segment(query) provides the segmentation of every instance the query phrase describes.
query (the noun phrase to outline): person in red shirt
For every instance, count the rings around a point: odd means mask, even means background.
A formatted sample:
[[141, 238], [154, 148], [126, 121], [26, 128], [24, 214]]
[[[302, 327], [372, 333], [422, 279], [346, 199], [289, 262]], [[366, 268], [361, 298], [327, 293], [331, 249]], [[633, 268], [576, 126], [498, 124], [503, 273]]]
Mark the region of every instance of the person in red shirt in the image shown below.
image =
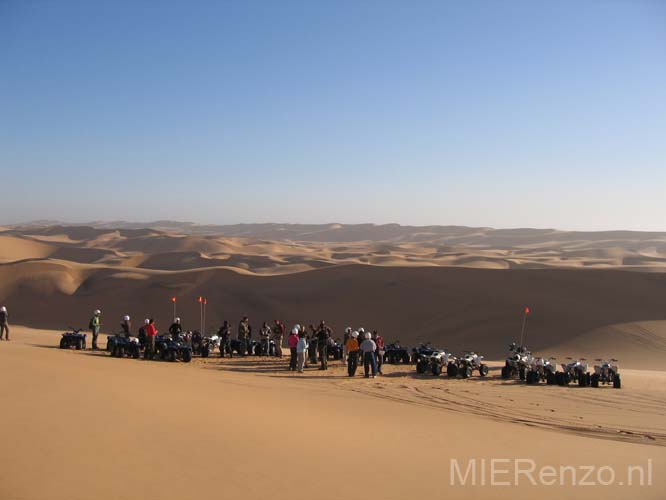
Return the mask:
[[150, 318], [146, 327], [145, 326], [146, 342], [145, 351], [150, 356], [146, 356], [147, 358], [151, 357], [154, 353], [155, 347], [155, 336], [157, 335], [158, 331], [155, 325], [154, 318]]
[[377, 347], [376, 354], [378, 374], [383, 375], [382, 369], [383, 359], [385, 352], [385, 346], [384, 339], [380, 336], [376, 330], [373, 332], [372, 339], [374, 340]]

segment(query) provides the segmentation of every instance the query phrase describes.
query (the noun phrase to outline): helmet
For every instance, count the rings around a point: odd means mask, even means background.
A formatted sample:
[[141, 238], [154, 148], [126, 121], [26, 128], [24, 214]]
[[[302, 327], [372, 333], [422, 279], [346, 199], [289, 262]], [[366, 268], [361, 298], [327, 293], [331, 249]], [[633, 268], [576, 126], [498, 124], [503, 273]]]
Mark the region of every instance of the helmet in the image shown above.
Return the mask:
[[181, 321], [180, 317], [176, 317], [174, 321], [176, 322], [174, 323], [180, 323]]
[[130, 321], [130, 317], [129, 315], [125, 315], [123, 318], [124, 321]]
[[7, 312], [7, 310], [5, 306], [1, 306], [3, 307], [0, 307], [0, 311], [3, 312]]
[[296, 324], [295, 326], [294, 324], [294, 329], [300, 330], [301, 329], [301, 325], [300, 324]]
[[345, 330], [346, 333], [348, 334], [352, 332], [352, 328], [350, 327], [346, 327]]
[[293, 328], [291, 333], [295, 335], [297, 335], [299, 332], [299, 328], [295, 327]]
[[101, 313], [102, 312], [98, 309], [97, 309], [94, 311], [94, 315], [100, 315]]
[[364, 334], [364, 338], [366, 339], [370, 339], [371, 337], [370, 333], [369, 332], [365, 332]]
[[359, 332], [358, 331], [355, 331], [351, 332], [351, 337], [353, 338], [357, 338], [359, 336]]
[[144, 321], [144, 325], [145, 323], [146, 325], [150, 323], [150, 321], [147, 317]]
[[359, 334], [360, 333], [364, 333], [365, 331], [363, 327], [362, 327], [358, 329]]

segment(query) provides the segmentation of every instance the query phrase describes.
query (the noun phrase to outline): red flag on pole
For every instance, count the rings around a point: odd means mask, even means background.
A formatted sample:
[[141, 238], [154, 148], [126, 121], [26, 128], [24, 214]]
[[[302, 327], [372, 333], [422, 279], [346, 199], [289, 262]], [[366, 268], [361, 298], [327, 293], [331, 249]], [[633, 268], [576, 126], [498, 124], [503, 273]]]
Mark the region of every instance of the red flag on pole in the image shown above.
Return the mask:
[[204, 305], [207, 305], [207, 298], [204, 298]]
[[203, 297], [199, 296], [198, 298], [198, 302], [201, 303], [203, 302]]
[[528, 315], [530, 314], [530, 310], [529, 307], [525, 307], [524, 313], [526, 314], [524, 315]]
[[173, 303], [176, 303], [176, 297], [172, 297], [171, 300]]

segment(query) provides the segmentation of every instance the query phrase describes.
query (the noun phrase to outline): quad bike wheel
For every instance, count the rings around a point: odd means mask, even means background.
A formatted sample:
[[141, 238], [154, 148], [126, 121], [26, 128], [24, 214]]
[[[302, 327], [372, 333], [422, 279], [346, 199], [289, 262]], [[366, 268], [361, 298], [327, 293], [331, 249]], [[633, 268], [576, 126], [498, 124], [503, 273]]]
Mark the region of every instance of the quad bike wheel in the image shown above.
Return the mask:
[[556, 374], [549, 371], [547, 374], [546, 379], [547, 385], [555, 385], [556, 383]]
[[132, 354], [132, 358], [135, 359], [139, 359], [140, 357], [140, 348], [138, 347], [136, 347], [133, 352]]
[[613, 379], [613, 387], [616, 389], [620, 389], [621, 387], [621, 382], [620, 375], [616, 373]]
[[447, 366], [447, 376], [450, 377], [456, 377], [458, 373], [458, 367], [453, 363], [449, 363]]
[[188, 349], [186, 350], [184, 350], [182, 354], [182, 361], [185, 362], [190, 362], [192, 358], [192, 354], [190, 350]]
[[440, 375], [442, 371], [442, 367], [440, 363], [436, 362], [437, 363], [433, 363], [431, 369], [433, 375], [438, 376]]
[[468, 378], [472, 376], [472, 367], [470, 366], [464, 366], [461, 371], [462, 378]]
[[176, 351], [172, 349], [167, 353], [166, 358], [169, 362], [175, 362], [177, 358]]
[[487, 365], [483, 364], [481, 364], [479, 368], [479, 373], [481, 377], [484, 377], [488, 375], [489, 369]]
[[519, 370], [519, 379], [521, 380], [525, 380], [526, 375], [525, 374], [526, 372], [525, 368], [521, 367]]
[[[405, 364], [409, 364], [410, 362], [410, 357], [408, 353], [406, 353], [402, 355], [402, 362]], [[397, 358], [397, 362], [399, 362], [400, 358]]]
[[508, 366], [506, 365], [502, 367], [501, 372], [501, 377], [502, 379], [506, 379], [510, 378], [511, 374], [511, 368]]
[[61, 338], [59, 347], [61, 348], [59, 349], [66, 349], [68, 346], [67, 340], [63, 337], [64, 338]]
[[525, 382], [530, 385], [537, 384], [539, 380], [539, 374], [536, 372], [531, 370], [526, 373]]
[[563, 386], [565, 385], [564, 380], [564, 375], [566, 375], [562, 372], [556, 372], [555, 375], [555, 380], [557, 385], [559, 386]]
[[591, 384], [589, 385], [594, 388], [598, 388], [599, 386], [599, 380], [600, 378], [598, 374], [596, 373], [591, 375], [591, 381], [590, 379]]
[[427, 368], [427, 363], [419, 361], [416, 365], [416, 370], [418, 374], [423, 374], [426, 372]]
[[210, 352], [208, 347], [207, 346], [203, 346], [202, 348], [201, 346], [201, 357], [206, 358], [209, 356]]
[[76, 343], [75, 348], [77, 350], [82, 350], [83, 348], [83, 342], [82, 340], [78, 340]]

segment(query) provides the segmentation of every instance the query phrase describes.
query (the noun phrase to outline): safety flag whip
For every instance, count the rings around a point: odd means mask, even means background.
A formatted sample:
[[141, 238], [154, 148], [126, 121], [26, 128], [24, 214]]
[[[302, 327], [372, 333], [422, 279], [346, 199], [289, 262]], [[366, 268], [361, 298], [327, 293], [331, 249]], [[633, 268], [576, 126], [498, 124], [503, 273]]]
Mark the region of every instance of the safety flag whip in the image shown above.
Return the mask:
[[521, 331], [520, 346], [523, 347], [524, 336], [525, 332], [527, 317], [529, 316], [530, 312], [530, 308], [526, 306], [524, 309], [524, 312], [522, 326]]

